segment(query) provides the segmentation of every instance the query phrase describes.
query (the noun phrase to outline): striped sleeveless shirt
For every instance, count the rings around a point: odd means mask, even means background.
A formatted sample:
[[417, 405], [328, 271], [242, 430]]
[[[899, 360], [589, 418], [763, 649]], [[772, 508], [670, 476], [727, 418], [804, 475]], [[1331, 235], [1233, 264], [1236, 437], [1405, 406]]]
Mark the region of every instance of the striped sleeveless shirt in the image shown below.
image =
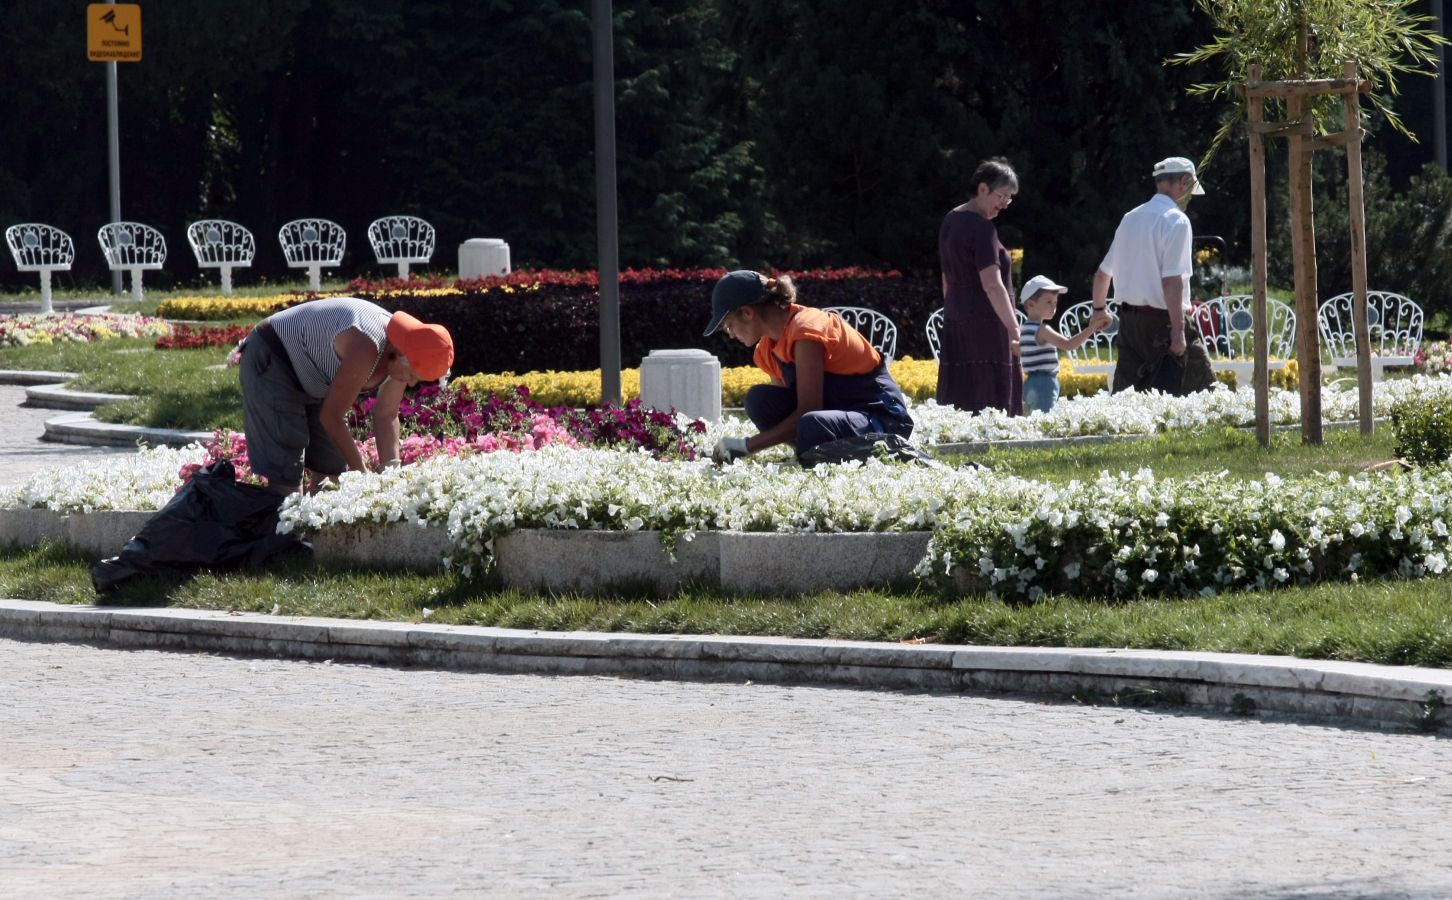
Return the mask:
[[370, 302], [355, 298], [328, 298], [303, 303], [274, 314], [267, 320], [285, 347], [300, 384], [306, 394], [317, 399], [324, 398], [341, 362], [334, 347], [334, 340], [341, 333], [351, 328], [357, 328], [378, 346], [378, 359], [374, 361], [376, 369], [386, 343], [386, 328], [391, 316], [388, 311]]
[[1020, 353], [1022, 369], [1025, 373], [1038, 372], [1058, 373], [1059, 369], [1058, 349], [1049, 345], [1040, 345], [1036, 339], [1042, 323], [1030, 321], [1020, 325]]

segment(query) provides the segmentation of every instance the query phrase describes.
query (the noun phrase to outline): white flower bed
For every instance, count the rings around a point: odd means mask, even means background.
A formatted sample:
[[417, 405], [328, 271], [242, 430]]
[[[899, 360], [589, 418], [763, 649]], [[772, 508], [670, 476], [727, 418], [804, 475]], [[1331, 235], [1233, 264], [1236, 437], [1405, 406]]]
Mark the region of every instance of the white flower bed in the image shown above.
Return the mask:
[[181, 481], [180, 471], [184, 465], [202, 462], [204, 452], [200, 445], [194, 444], [182, 449], [164, 448], [143, 449], [133, 455], [115, 455], [102, 462], [89, 465], [60, 467], [35, 473], [8, 490], [0, 489], [0, 508], [48, 508], [65, 514], [88, 513], [99, 510], [152, 510], [161, 508], [174, 494]]
[[[1180, 398], [1158, 393], [1102, 393], [1060, 401], [1049, 414], [1037, 413], [1024, 417], [1012, 417], [995, 410], [970, 415], [930, 400], [913, 405], [914, 439], [923, 444], [961, 443], [1075, 437], [1093, 435], [1146, 435], [1169, 431], [1255, 425], [1254, 391], [1246, 386], [1233, 390], [1217, 383], [1215, 389]], [[1376, 383], [1373, 394], [1373, 415], [1384, 418], [1398, 400], [1452, 393], [1452, 376], [1419, 376]], [[1342, 386], [1326, 386], [1322, 393], [1322, 416], [1329, 421], [1354, 421], [1358, 414], [1358, 392], [1354, 383]], [[1272, 425], [1292, 425], [1300, 423], [1299, 393], [1273, 388], [1269, 393], [1269, 412]]]
[[956, 565], [965, 577], [963, 587], [999, 596], [1032, 600], [1046, 592], [1118, 596], [1151, 595], [1210, 595], [1225, 589], [1254, 588], [1389, 575], [1416, 577], [1445, 572], [1450, 552], [1447, 508], [1452, 472], [1441, 468], [1422, 473], [1379, 472], [1353, 477], [1330, 474], [1285, 481], [1269, 473], [1262, 481], [1238, 482], [1213, 473], [1182, 480], [1158, 480], [1146, 469], [1130, 477], [1103, 474], [1093, 483], [1074, 482], [1062, 487], [1039, 483], [1031, 494], [1016, 490], [1009, 502], [957, 504], [936, 530], [921, 571], [951, 574]]
[[291, 499], [281, 515], [284, 529], [312, 530], [339, 524], [397, 522], [435, 523], [447, 527], [450, 540], [470, 558], [485, 558], [493, 536], [517, 528], [655, 530], [674, 534], [706, 530], [805, 532], [932, 530], [949, 497], [983, 496], [1002, 489], [1000, 479], [980, 469], [924, 469], [877, 463], [811, 468], [743, 463], [721, 469], [707, 462], [660, 462], [642, 453], [550, 447], [535, 452], [482, 454], [454, 460], [435, 459], [374, 476], [344, 475], [337, 490]]
[[[957, 573], [966, 587], [1008, 597], [1033, 599], [1046, 591], [1104, 595], [1191, 595], [1227, 589], [1386, 575], [1413, 577], [1444, 572], [1450, 552], [1445, 498], [1452, 494], [1452, 474], [1441, 469], [1409, 474], [1391, 472], [1235, 482], [1218, 475], [1158, 480], [1148, 470], [1056, 486], [972, 468], [923, 467], [877, 463], [806, 470], [751, 459], [723, 468], [704, 462], [660, 462], [643, 453], [550, 447], [537, 451], [435, 459], [376, 475], [345, 474], [337, 489], [288, 500], [281, 516], [285, 530], [310, 530], [360, 523], [410, 522], [444, 527], [465, 568], [488, 557], [493, 536], [518, 528], [656, 530], [670, 535], [713, 530], [784, 532], [933, 531], [934, 535], [920, 574], [943, 578]], [[1222, 390], [1180, 400], [1154, 395], [1091, 398], [1067, 403], [1050, 415], [1013, 420], [992, 415], [966, 416], [921, 404], [920, 422], [938, 441], [1093, 433], [1138, 433], [1242, 423], [1253, 405], [1248, 393]], [[182, 450], [155, 449], [110, 461], [100, 469], [63, 469], [37, 474], [0, 498], [0, 506], [45, 507], [68, 513], [107, 509], [158, 509], [173, 495], [181, 466], [201, 460], [202, 450], [195, 446]], [[1413, 378], [1379, 385], [1376, 411], [1383, 416], [1396, 400], [1452, 390], [1452, 378]], [[1355, 393], [1327, 390], [1324, 408], [1333, 419], [1353, 416]], [[1296, 395], [1275, 391], [1272, 408], [1283, 422]]]

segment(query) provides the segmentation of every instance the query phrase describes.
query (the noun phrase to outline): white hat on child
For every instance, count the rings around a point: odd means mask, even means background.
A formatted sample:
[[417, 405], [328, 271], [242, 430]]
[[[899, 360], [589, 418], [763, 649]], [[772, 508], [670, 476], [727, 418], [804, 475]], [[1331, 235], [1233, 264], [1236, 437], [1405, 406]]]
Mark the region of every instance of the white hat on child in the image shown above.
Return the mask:
[[1018, 297], [1021, 303], [1027, 300], [1041, 290], [1050, 290], [1059, 293], [1066, 293], [1069, 289], [1054, 282], [1046, 276], [1036, 275], [1029, 279], [1023, 286]]

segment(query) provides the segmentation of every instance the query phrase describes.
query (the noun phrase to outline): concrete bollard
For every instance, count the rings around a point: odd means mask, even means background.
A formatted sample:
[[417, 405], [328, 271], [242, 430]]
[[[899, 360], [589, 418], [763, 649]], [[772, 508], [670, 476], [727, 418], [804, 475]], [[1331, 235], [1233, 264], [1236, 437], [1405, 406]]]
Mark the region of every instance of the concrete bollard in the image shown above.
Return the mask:
[[467, 240], [459, 246], [459, 276], [462, 280], [491, 276], [506, 275], [511, 271], [509, 246], [504, 240], [496, 238], [476, 238]]
[[644, 406], [665, 410], [674, 407], [678, 412], [713, 423], [721, 418], [721, 368], [718, 359], [708, 351], [696, 349], [654, 350], [642, 361], [640, 372], [640, 395]]

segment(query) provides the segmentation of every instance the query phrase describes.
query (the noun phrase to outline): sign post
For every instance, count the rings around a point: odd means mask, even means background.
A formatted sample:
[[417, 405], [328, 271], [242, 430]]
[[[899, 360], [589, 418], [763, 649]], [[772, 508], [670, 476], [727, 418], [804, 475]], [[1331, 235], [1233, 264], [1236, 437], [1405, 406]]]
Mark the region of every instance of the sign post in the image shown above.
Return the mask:
[[[87, 48], [89, 61], [106, 63], [107, 97], [109, 204], [110, 222], [121, 221], [120, 198], [118, 82], [117, 62], [140, 62], [142, 54], [141, 7], [137, 4], [119, 4], [112, 1], [107, 3], [90, 3], [87, 8]], [[122, 273], [118, 270], [112, 270], [112, 288], [114, 296], [122, 294]]]

